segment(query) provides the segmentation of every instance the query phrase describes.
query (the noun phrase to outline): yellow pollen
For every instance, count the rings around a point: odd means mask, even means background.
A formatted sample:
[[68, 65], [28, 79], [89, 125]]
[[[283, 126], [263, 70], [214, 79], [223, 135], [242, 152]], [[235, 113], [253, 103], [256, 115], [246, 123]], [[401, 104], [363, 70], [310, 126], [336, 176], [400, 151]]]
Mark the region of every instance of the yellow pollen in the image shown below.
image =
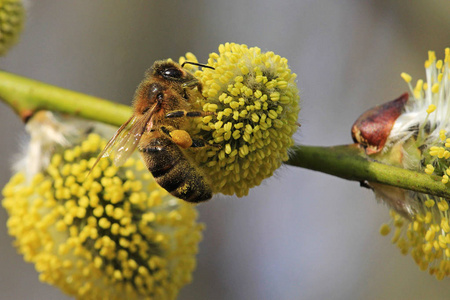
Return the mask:
[[[447, 211], [449, 207], [447, 201], [443, 200], [441, 200], [438, 204], [438, 206], [439, 210], [443, 212]], [[448, 175], [447, 178], [448, 180]]]
[[425, 173], [429, 175], [433, 174], [434, 170], [434, 168], [431, 164], [427, 164], [425, 171]]
[[388, 235], [389, 234], [391, 230], [389, 226], [390, 225], [384, 224], [383, 224], [380, 229], [380, 234], [384, 236]]
[[412, 77], [408, 74], [403, 72], [402, 74], [401, 72], [401, 76], [403, 80], [407, 83], [410, 83], [412, 79]]
[[423, 80], [419, 79], [416, 84], [415, 88], [414, 89], [414, 97], [418, 99], [419, 98], [421, 98], [421, 94], [423, 85]]
[[429, 114], [435, 111], [436, 110], [436, 106], [434, 104], [430, 104], [427, 109], [426, 112]]
[[438, 93], [439, 89], [439, 83], [435, 83], [435, 85], [434, 83], [431, 89], [432, 93]]

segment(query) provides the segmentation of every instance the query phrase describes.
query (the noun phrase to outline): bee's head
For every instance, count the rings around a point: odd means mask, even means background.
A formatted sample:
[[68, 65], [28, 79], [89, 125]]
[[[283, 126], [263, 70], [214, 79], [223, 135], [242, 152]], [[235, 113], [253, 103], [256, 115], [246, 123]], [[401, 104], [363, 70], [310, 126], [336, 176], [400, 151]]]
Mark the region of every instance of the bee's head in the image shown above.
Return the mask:
[[163, 79], [170, 81], [185, 81], [187, 76], [187, 72], [183, 70], [180, 65], [174, 62], [169, 60], [164, 60], [166, 61], [159, 61], [155, 62], [152, 68], [152, 70], [153, 76], [162, 78]]

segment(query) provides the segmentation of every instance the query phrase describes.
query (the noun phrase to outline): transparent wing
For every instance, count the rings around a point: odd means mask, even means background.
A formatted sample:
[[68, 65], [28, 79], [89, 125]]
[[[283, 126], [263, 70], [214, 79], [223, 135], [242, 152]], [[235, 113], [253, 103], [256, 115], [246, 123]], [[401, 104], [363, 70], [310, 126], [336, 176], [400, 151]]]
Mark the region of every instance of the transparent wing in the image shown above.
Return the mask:
[[98, 156], [97, 159], [91, 169], [90, 173], [93, 169], [103, 157], [113, 156], [114, 165], [119, 166], [123, 165], [130, 156], [131, 156], [138, 145], [143, 133], [144, 133], [148, 123], [152, 117], [155, 106], [153, 106], [144, 116], [140, 117], [133, 116], [124, 123], [120, 127], [109, 141], [105, 147]]
[[114, 155], [113, 160], [115, 165], [119, 166], [123, 165], [130, 156], [131, 156], [138, 145], [143, 133], [144, 133], [149, 117], [145, 116], [139, 118], [135, 118], [132, 122], [130, 129], [121, 131], [125, 133], [120, 135], [111, 147], [111, 150], [107, 153], [103, 154], [105, 157], [112, 153]]
[[108, 157], [113, 151], [115, 145], [117, 140], [122, 140], [125, 135], [127, 134], [127, 130], [125, 130], [130, 123], [131, 127], [137, 120], [137, 119], [133, 114], [133, 116], [120, 126], [113, 136], [108, 142], [104, 149], [101, 151], [92, 167], [91, 168], [88, 174], [89, 177], [89, 175], [96, 165], [97, 165], [101, 158], [106, 157]]

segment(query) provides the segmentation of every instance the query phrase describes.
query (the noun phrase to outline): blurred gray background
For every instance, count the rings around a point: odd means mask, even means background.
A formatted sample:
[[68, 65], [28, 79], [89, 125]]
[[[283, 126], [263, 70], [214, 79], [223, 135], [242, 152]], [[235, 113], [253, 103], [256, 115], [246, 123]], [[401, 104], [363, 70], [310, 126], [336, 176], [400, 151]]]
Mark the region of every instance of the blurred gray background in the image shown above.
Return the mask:
[[[350, 143], [350, 127], [359, 114], [370, 107], [395, 98], [408, 89], [399, 75], [405, 70], [415, 78], [424, 78], [423, 64], [430, 48], [442, 59], [444, 47], [450, 46], [450, 1], [340, 1], [324, 0], [256, 1], [242, 0], [220, 1], [130, 1], [104, 0], [60, 1], [40, 0], [30, 2], [26, 27], [19, 44], [4, 58], [0, 58], [0, 68], [45, 82], [127, 104], [147, 68], [156, 60], [171, 57], [176, 59], [188, 51], [195, 53], [200, 61], [206, 62], [208, 53], [216, 51], [219, 43], [236, 42], [269, 50], [288, 58], [291, 69], [297, 73], [302, 103], [300, 118], [302, 125], [295, 138], [298, 143], [314, 145], [330, 145]], [[419, 269], [409, 256], [402, 256], [397, 248], [378, 232], [380, 225], [389, 219], [387, 208], [376, 202], [370, 191], [360, 188], [358, 184], [307, 170], [283, 166], [277, 175], [267, 180], [244, 198], [217, 196], [211, 201], [199, 206], [201, 221], [208, 225], [201, 246], [193, 283], [181, 290], [180, 299], [447, 299], [450, 292], [450, 279], [439, 281]], [[24, 262], [11, 245], [12, 239], [7, 235], [5, 210], [0, 208], [0, 299], [69, 299], [56, 288], [40, 283], [33, 266]], [[6, 105], [0, 103], [0, 188], [7, 182], [11, 173], [9, 167], [24, 135], [23, 124]]]

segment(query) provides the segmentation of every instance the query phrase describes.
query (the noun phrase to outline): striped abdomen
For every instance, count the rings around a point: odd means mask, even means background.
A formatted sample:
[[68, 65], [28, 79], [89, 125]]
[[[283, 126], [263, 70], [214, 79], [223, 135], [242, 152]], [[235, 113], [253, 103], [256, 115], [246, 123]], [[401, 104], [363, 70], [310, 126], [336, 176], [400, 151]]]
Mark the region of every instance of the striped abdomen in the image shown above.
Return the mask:
[[152, 139], [148, 139], [147, 143], [141, 142], [139, 146], [144, 162], [158, 184], [174, 196], [189, 202], [200, 202], [208, 200], [212, 197], [212, 193], [211, 189], [208, 185], [198, 169], [194, 167], [184, 155], [180, 149], [170, 138], [163, 136], [159, 136]]

